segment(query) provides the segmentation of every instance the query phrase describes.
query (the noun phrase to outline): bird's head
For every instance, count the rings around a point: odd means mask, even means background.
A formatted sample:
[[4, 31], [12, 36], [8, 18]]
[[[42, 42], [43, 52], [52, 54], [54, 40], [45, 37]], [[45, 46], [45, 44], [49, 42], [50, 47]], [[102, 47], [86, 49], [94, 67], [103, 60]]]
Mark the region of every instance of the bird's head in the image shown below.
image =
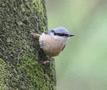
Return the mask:
[[58, 27], [53, 29], [52, 29], [48, 31], [48, 34], [51, 35], [61, 37], [66, 38], [74, 36], [74, 35], [69, 32], [65, 27]]

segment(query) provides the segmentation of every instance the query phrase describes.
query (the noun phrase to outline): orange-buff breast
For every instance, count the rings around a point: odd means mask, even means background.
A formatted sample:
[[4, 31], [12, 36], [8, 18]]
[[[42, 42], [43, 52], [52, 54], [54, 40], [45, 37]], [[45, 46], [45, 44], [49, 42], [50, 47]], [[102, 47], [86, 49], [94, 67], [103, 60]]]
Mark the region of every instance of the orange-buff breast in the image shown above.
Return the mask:
[[44, 35], [46, 34], [42, 35], [41, 35], [39, 40], [41, 48], [43, 49], [45, 53], [52, 57], [52, 56], [56, 56], [62, 51], [65, 46], [63, 42], [57, 39], [56, 39], [53, 37], [49, 35]]

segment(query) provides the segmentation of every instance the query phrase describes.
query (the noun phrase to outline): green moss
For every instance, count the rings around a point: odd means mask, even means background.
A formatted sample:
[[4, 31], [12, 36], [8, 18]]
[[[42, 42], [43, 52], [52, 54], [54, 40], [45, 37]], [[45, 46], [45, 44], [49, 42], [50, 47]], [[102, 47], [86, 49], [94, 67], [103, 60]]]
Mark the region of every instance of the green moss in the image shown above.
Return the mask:
[[[39, 25], [43, 27], [38, 28], [41, 30], [39, 31], [44, 31], [48, 30], [47, 27], [47, 17], [45, 5], [45, 1], [43, 0], [33, 0], [32, 3], [33, 8], [36, 12], [36, 14], [38, 17]], [[43, 3], [44, 3], [44, 4], [43, 5]]]
[[40, 53], [39, 45], [38, 41], [33, 38], [31, 34], [31, 32], [35, 32], [33, 31], [40, 33], [46, 30], [47, 30], [47, 20], [45, 4], [44, 0], [1, 0], [0, 3], [0, 14], [1, 12], [0, 21], [0, 58], [4, 58], [2, 59], [4, 60], [0, 59], [0, 65], [1, 70], [0, 75], [1, 82], [0, 80], [1, 87], [5, 88], [5, 86], [7, 90], [55, 90], [56, 79], [55, 78], [55, 72], [54, 65], [53, 63], [48, 65], [43, 65], [37, 62], [41, 60], [42, 59], [46, 59], [43, 57], [47, 57], [44, 55], [46, 54]]
[[49, 69], [49, 67], [45, 67], [41, 64], [37, 62], [36, 63], [34, 58], [30, 58], [26, 57], [27, 58], [24, 57], [20, 65], [19, 64], [20, 71], [21, 69], [25, 71], [26, 73], [27, 79], [28, 77], [30, 81], [29, 82], [33, 84], [31, 84], [32, 86], [30, 87], [33, 87], [33, 90], [54, 90], [56, 89], [52, 89], [53, 85], [54, 85], [56, 84], [52, 83], [54, 81], [50, 81], [53, 79], [51, 78], [49, 78], [51, 77], [47, 74], [51, 72], [49, 71], [48, 73], [47, 70], [44, 69]]
[[7, 73], [6, 64], [7, 63], [3, 62], [5, 61], [0, 58], [0, 90], [6, 90], [6, 78], [8, 71]]

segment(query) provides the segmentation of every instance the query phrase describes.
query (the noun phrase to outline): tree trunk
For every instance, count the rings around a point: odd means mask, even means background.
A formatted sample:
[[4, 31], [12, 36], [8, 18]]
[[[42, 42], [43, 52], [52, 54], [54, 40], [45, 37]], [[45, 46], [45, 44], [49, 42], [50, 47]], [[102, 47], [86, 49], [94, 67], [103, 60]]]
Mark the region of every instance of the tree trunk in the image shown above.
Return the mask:
[[45, 4], [44, 0], [0, 0], [0, 90], [55, 90], [56, 80], [55, 76], [55, 72], [54, 61], [51, 63], [44, 65], [38, 62], [41, 60], [45, 60], [46, 58], [46, 56], [39, 48], [38, 40], [36, 40], [32, 37], [31, 32], [35, 32], [40, 33], [46, 30], [47, 30], [47, 20]]

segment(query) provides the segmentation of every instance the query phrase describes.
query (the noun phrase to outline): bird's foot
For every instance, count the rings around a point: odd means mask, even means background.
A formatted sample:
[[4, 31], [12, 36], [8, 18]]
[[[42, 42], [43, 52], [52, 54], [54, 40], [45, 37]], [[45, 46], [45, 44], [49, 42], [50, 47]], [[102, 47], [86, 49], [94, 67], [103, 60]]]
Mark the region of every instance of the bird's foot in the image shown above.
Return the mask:
[[46, 65], [44, 64], [49, 64], [51, 62], [48, 60], [44, 61], [42, 61], [39, 63]]
[[40, 63], [45, 65], [48, 64], [52, 63], [53, 60], [54, 62], [54, 58], [52, 58], [48, 59], [50, 60], [40, 61]]

